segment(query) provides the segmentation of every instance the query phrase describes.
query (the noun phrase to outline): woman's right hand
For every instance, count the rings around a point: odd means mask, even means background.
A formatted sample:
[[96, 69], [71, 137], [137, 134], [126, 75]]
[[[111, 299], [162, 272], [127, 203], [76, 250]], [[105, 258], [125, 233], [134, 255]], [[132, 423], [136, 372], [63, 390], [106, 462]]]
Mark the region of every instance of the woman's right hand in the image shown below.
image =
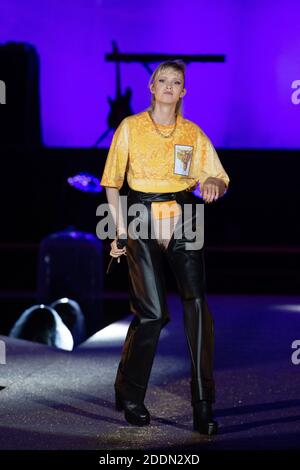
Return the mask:
[[111, 245], [111, 249], [110, 254], [111, 256], [116, 258], [124, 254], [124, 255], [128, 255], [126, 253], [126, 246], [120, 249], [117, 246], [117, 240], [119, 239], [115, 239], [110, 245]]

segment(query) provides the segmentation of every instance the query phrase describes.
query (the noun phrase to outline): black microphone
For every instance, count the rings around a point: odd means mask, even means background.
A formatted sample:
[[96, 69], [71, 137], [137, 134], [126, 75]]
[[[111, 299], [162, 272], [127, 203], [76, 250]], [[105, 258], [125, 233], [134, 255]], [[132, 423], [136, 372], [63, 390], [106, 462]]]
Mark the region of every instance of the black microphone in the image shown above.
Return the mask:
[[[107, 274], [111, 273], [114, 269], [116, 265], [120, 263], [120, 259], [122, 255], [121, 255], [117, 257], [112, 257], [112, 256], [107, 268], [106, 273]], [[118, 248], [121, 249], [125, 247], [127, 243], [127, 238], [120, 238], [119, 240], [118, 238], [116, 243]]]

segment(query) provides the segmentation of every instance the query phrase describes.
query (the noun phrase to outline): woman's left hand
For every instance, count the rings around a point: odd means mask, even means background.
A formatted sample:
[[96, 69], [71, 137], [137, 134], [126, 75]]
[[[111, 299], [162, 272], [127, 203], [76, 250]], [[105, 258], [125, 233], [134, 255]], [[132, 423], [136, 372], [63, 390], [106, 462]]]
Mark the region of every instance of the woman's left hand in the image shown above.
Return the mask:
[[226, 190], [226, 186], [223, 180], [218, 178], [212, 177], [208, 177], [203, 184], [201, 188], [201, 194], [204, 201], [208, 203], [212, 202], [220, 197], [222, 197]]
[[117, 240], [119, 239], [115, 239], [110, 245], [111, 246], [110, 255], [111, 256], [117, 258], [124, 254], [125, 255], [127, 256], [126, 250], [126, 246], [125, 246], [122, 248], [118, 248], [117, 244]]

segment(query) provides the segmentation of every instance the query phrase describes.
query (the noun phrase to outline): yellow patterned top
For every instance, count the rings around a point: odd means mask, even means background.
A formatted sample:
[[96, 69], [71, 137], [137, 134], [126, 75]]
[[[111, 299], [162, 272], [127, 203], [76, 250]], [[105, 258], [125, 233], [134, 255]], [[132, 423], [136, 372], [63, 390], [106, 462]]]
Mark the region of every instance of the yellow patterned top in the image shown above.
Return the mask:
[[[228, 185], [229, 179], [210, 140], [196, 124], [178, 115], [176, 130], [170, 138], [163, 138], [156, 130], [148, 112], [142, 112], [126, 118], [122, 121], [115, 133], [110, 147], [101, 181], [102, 186], [121, 188], [126, 174], [129, 187], [135, 190], [145, 192], [176, 192], [194, 187], [199, 181], [202, 185], [209, 176], [222, 179]], [[175, 126], [157, 125], [158, 129], [167, 136]]]

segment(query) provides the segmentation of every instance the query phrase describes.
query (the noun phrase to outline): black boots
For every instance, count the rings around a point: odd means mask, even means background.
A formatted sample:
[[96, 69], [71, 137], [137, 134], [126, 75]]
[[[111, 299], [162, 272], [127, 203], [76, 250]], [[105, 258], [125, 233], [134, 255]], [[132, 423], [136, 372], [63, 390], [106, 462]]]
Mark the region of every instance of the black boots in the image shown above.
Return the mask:
[[218, 423], [213, 419], [212, 404], [210, 401], [201, 400], [193, 405], [193, 424], [194, 430], [199, 432], [200, 434], [213, 435], [217, 434], [218, 430]]
[[116, 409], [119, 411], [125, 410], [124, 411], [125, 418], [128, 423], [135, 425], [140, 426], [148, 425], [150, 422], [150, 415], [147, 409], [143, 403], [137, 403], [127, 400], [122, 399], [120, 395], [116, 392], [115, 399], [116, 397]]
[[[218, 425], [217, 421], [213, 419], [212, 402], [204, 400], [202, 400], [193, 404], [193, 429], [201, 434], [214, 435], [218, 433]], [[143, 426], [150, 424], [150, 414], [149, 412], [143, 403], [138, 403], [128, 400], [122, 398], [117, 391], [115, 395], [116, 404], [116, 408], [119, 412], [124, 410], [125, 420], [132, 425]]]

